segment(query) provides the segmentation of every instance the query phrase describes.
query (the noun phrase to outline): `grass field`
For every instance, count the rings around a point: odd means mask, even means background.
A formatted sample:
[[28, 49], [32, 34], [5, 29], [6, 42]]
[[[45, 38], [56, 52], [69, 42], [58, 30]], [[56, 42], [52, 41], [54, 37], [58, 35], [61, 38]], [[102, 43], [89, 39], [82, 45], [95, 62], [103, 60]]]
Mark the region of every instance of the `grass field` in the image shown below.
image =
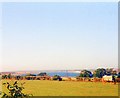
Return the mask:
[[[65, 81], [52, 81], [42, 80], [44, 81], [40, 80], [20, 80], [19, 83], [26, 82], [24, 86], [26, 88], [22, 91], [25, 93], [31, 93], [35, 96], [118, 96], [118, 87], [117, 83], [116, 85], [110, 83], [106, 83], [104, 84], [100, 82], [81, 82]], [[2, 86], [2, 88], [3, 92], [7, 92], [8, 94], [7, 88], [6, 90], [5, 86]], [[11, 80], [4, 80], [1, 82], [5, 82], [7, 81], [11, 83], [13, 83], [13, 81]]]

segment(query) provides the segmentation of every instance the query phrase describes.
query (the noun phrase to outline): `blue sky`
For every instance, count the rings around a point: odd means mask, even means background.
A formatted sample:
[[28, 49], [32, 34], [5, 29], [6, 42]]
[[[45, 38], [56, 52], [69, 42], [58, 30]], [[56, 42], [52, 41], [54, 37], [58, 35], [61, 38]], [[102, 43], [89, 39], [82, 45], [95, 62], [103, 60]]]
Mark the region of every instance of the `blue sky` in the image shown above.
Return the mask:
[[3, 71], [27, 70], [44, 70], [57, 69], [55, 70], [64, 69], [85, 69], [103, 67], [117, 67], [118, 63], [118, 29], [117, 25], [118, 19], [118, 10], [117, 3], [113, 2], [109, 3], [70, 3], [54, 3], [3, 3], [2, 8], [2, 22], [3, 32], [2, 36], [3, 40], [3, 45], [2, 49], [3, 49], [2, 59]]

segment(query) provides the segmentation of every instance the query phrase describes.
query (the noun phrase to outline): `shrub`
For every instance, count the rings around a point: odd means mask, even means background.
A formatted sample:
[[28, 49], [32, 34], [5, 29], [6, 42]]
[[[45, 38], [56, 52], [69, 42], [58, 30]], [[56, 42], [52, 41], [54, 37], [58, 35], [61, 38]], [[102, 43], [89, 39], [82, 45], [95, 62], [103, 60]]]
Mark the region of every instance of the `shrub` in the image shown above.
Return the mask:
[[3, 83], [3, 85], [8, 85], [6, 86], [9, 91], [10, 95], [7, 95], [5, 92], [2, 97], [3, 98], [28, 98], [28, 97], [33, 95], [31, 94], [25, 94], [21, 91], [25, 88], [22, 86], [26, 83], [25, 82], [20, 84], [22, 85], [20, 86], [19, 87], [17, 81], [15, 81], [13, 85], [9, 85], [11, 84], [7, 82], [8, 83]]
[[53, 80], [57, 80], [62, 81], [62, 78], [58, 75], [54, 75], [53, 78]]
[[47, 76], [47, 73], [46, 72], [42, 72], [37, 75], [39, 76]]

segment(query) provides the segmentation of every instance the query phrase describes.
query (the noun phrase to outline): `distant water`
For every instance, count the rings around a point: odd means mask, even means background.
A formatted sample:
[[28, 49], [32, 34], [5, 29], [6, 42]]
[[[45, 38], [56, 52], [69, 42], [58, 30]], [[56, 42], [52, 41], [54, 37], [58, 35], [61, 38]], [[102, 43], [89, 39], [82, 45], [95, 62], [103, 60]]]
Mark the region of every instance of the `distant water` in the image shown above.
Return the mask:
[[66, 76], [74, 77], [79, 76], [79, 73], [66, 72], [48, 72], [47, 74], [50, 76], [58, 75], [63, 77]]
[[[79, 76], [79, 73], [69, 72], [46, 72], [49, 76], [60, 75], [58, 76], [64, 77], [69, 76], [70, 77], [74, 77]], [[22, 74], [22, 76], [25, 76], [27, 74]], [[36, 73], [35, 75], [37, 75]], [[33, 72], [33, 74], [34, 74], [34, 73]]]

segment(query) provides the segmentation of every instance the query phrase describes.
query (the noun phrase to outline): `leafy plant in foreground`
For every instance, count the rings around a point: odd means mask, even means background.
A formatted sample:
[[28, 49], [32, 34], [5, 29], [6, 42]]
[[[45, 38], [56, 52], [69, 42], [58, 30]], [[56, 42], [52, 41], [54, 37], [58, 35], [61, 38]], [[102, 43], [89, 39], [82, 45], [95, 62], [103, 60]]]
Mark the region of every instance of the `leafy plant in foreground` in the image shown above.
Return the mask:
[[22, 93], [23, 88], [24, 90], [23, 84], [24, 86], [25, 82], [20, 84], [22, 85], [20, 86], [19, 87], [17, 81], [15, 81], [13, 85], [9, 85], [11, 84], [7, 82], [8, 83], [3, 83], [3, 85], [7, 85], [7, 89], [9, 90], [10, 95], [9, 95], [5, 93], [3, 94], [2, 98], [27, 98], [33, 95], [31, 94], [26, 94]]

